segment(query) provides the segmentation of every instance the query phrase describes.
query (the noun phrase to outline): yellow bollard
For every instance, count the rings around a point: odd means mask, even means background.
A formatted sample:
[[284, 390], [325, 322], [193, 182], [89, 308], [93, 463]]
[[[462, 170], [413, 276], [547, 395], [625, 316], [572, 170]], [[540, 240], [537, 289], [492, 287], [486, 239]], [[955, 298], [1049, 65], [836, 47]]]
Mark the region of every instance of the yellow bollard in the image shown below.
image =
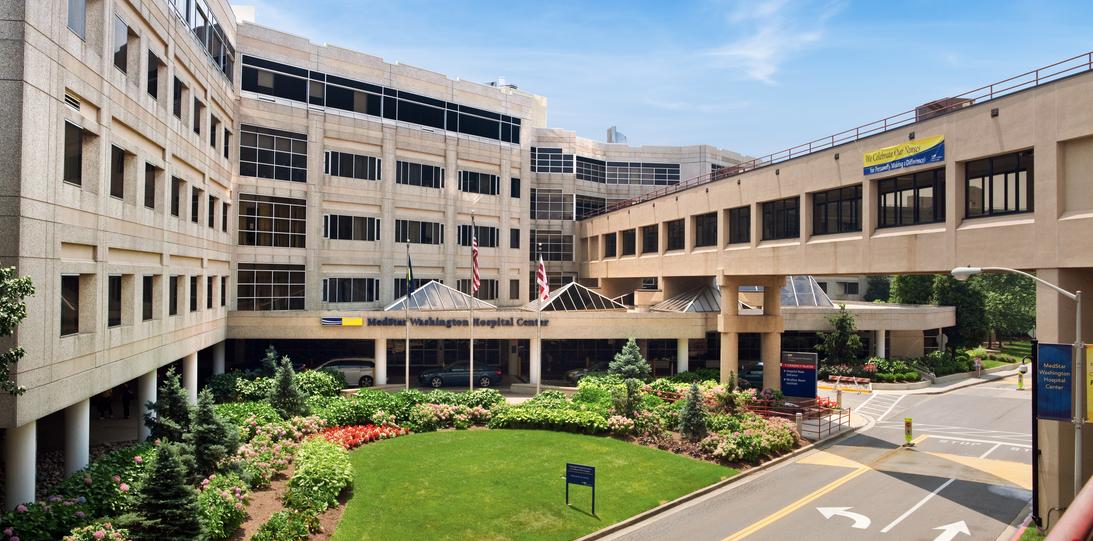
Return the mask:
[[912, 425], [912, 418], [908, 417], [904, 418], [905, 428], [905, 442], [904, 446], [909, 447], [914, 446], [913, 440]]
[[1018, 377], [1017, 390], [1019, 391], [1024, 390], [1024, 373], [1022, 372], [1018, 372]]

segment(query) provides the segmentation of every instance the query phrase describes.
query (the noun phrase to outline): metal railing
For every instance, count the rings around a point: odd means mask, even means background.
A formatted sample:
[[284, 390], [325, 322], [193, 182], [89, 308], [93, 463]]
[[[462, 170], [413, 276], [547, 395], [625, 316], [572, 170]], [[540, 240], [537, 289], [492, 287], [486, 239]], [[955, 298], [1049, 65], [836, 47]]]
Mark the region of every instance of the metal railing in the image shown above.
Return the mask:
[[[811, 441], [816, 441], [850, 428], [851, 409], [847, 408], [831, 408], [819, 406], [816, 400], [783, 399], [781, 400], [759, 400], [747, 406], [749, 411], [765, 417], [779, 417], [797, 425], [798, 431], [802, 437]], [[798, 421], [797, 414], [801, 416]]]
[[1083, 72], [1093, 70], [1093, 51], [1091, 51], [947, 98], [930, 102], [934, 104], [945, 104], [936, 109], [923, 110], [922, 106], [847, 130], [811, 141], [742, 163], [726, 167], [683, 181], [678, 184], [651, 191], [627, 200], [620, 201], [584, 215], [586, 219], [622, 209], [708, 183], [736, 176], [743, 173], [807, 155], [915, 123], [920, 120], [931, 119], [972, 105], [984, 103], [1000, 97], [1048, 83]]

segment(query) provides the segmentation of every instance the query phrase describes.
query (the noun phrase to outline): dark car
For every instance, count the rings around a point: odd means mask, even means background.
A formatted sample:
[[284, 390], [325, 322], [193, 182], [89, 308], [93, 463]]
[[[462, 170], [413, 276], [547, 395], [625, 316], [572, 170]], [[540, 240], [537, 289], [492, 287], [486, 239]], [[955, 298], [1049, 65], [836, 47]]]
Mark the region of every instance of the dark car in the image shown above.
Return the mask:
[[747, 387], [754, 388], [758, 390], [762, 390], [764, 381], [763, 376], [763, 362], [758, 362], [749, 369], [741, 372], [738, 383], [741, 387], [745, 387], [745, 382]]
[[588, 375], [596, 373], [606, 373], [608, 370], [609, 362], [605, 361], [597, 362], [585, 368], [582, 368], [566, 371], [566, 379], [574, 383], [579, 383], [580, 379]]
[[[466, 385], [469, 381], [469, 363], [465, 361], [459, 361], [438, 369], [431, 370], [421, 373], [418, 377], [420, 384], [437, 388], [447, 385]], [[500, 384], [502, 373], [499, 368], [476, 363], [474, 373], [474, 382], [477, 387], [488, 387]]]

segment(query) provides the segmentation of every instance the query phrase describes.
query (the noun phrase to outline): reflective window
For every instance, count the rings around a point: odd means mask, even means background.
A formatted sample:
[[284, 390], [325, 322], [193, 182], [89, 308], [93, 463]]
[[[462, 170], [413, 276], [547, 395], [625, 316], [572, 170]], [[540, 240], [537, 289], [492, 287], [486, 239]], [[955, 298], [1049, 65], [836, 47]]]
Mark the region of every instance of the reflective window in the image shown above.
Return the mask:
[[324, 220], [324, 237], [337, 240], [377, 241], [380, 237], [380, 222], [379, 218], [369, 217], [338, 215], [325, 215]]
[[560, 231], [554, 230], [530, 230], [530, 244], [531, 248], [529, 251], [530, 261], [538, 261], [539, 254], [542, 254], [544, 261], [573, 261], [573, 235], [564, 234]]
[[122, 277], [119, 275], [112, 275], [108, 277], [108, 303], [107, 326], [110, 327], [120, 326], [122, 317], [121, 313], [122, 297]]
[[531, 188], [530, 193], [530, 204], [531, 218], [537, 220], [574, 220], [575, 202], [574, 194], [564, 194], [559, 190], [541, 189]]
[[945, 168], [930, 170], [883, 179], [877, 181], [878, 201], [878, 228], [940, 222], [945, 220], [944, 184]]
[[800, 214], [799, 197], [792, 197], [784, 199], [762, 203], [762, 240], [791, 239], [800, 237]]
[[444, 167], [403, 161], [397, 161], [396, 166], [396, 183], [401, 184], [426, 187], [439, 189], [444, 187]]
[[154, 276], [148, 275], [142, 277], [142, 321], [147, 321], [153, 319], [154, 280]]
[[813, 235], [819, 235], [861, 231], [861, 184], [852, 186], [814, 193], [812, 197], [813, 203]]
[[678, 184], [680, 180], [680, 164], [645, 163], [635, 162], [606, 162], [605, 173], [605, 180], [607, 184], [654, 185], [671, 185]]
[[325, 154], [324, 173], [335, 176], [365, 180], [381, 180], [381, 160], [375, 157], [352, 154], [343, 152], [327, 151]]
[[119, 17], [115, 15], [113, 35], [114, 40], [113, 45], [113, 62], [116, 68], [125, 73], [128, 68], [127, 64], [128, 48], [129, 29], [125, 22]]
[[163, 171], [150, 163], [146, 163], [144, 185], [144, 204], [145, 208], [156, 209], [156, 193], [158, 185], [158, 181]]
[[[475, 226], [478, 239], [478, 244], [480, 248], [494, 248], [498, 246], [498, 242], [499, 232], [498, 228], [489, 226]], [[471, 224], [460, 224], [457, 231], [458, 243], [461, 246], [471, 246], [472, 228]]]
[[606, 206], [606, 199], [604, 198], [580, 195], [575, 195], [575, 213], [578, 220], [603, 211]]
[[478, 172], [460, 170], [459, 177], [458, 188], [460, 191], [490, 195], [497, 195], [499, 192], [499, 177], [496, 175]]
[[63, 181], [80, 186], [82, 182], [83, 148], [83, 130], [78, 126], [66, 121], [65, 128], [63, 174]]
[[180, 215], [180, 205], [185, 182], [177, 177], [172, 177], [171, 206], [170, 212], [172, 216], [179, 217]]
[[379, 299], [379, 278], [327, 278], [322, 280], [322, 302], [333, 303], [366, 302], [373, 302]]
[[530, 166], [532, 172], [547, 173], [573, 173], [573, 168], [574, 158], [573, 154], [565, 154], [561, 148], [531, 147], [530, 152], [531, 159]]
[[303, 134], [247, 125], [242, 125], [240, 141], [240, 175], [296, 182], [307, 182], [307, 136]]
[[1033, 211], [1033, 150], [1019, 152], [972, 161], [965, 163], [965, 214], [967, 218], [1028, 212]]
[[68, 28], [82, 39], [86, 39], [86, 24], [87, 0], [68, 0], [68, 13], [67, 22]]
[[[480, 287], [478, 292], [474, 297], [484, 300], [494, 300], [498, 298], [499, 282], [497, 279], [492, 279], [482, 278], [480, 281]], [[471, 279], [458, 279], [456, 289], [465, 294], [471, 295]]]
[[303, 310], [305, 293], [305, 265], [239, 263], [237, 274], [237, 310], [246, 311]]
[[395, 225], [396, 242], [418, 244], [443, 244], [444, 240], [444, 224], [431, 222], [397, 219]]
[[576, 179], [593, 182], [602, 183], [606, 183], [606, 161], [598, 160], [581, 156], [576, 156]]
[[63, 275], [61, 278], [61, 326], [60, 335], [63, 336], [79, 333], [79, 327], [80, 275]]
[[116, 146], [111, 146], [111, 151], [110, 196], [121, 199], [124, 198], [125, 151]]
[[240, 194], [239, 222], [239, 245], [304, 248], [306, 243], [306, 200], [246, 194]]

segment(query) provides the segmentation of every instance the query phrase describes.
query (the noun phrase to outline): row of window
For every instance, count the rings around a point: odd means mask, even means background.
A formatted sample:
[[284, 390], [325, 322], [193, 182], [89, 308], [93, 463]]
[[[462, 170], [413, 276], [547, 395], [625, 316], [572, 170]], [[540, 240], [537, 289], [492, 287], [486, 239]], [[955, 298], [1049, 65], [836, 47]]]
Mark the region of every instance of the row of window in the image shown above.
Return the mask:
[[[1028, 212], [1033, 211], [1033, 151], [1028, 150], [1005, 155], [966, 162], [965, 167], [965, 217], [970, 218]], [[877, 180], [878, 228], [882, 228], [941, 222], [945, 220], [944, 182], [945, 168], [939, 168]], [[811, 194], [813, 236], [861, 231], [862, 186], [858, 184]], [[795, 239], [800, 237], [800, 196], [759, 203], [761, 240]], [[751, 206], [744, 206], [726, 210], [726, 223], [728, 230], [727, 245], [751, 242]], [[716, 212], [692, 217], [695, 247], [716, 246], [718, 241]], [[664, 223], [667, 237], [666, 251], [684, 248], [684, 219]], [[657, 225], [642, 227], [644, 253], [657, 251]], [[622, 231], [622, 255], [635, 255], [634, 230]], [[615, 234], [607, 234], [603, 239], [604, 257], [616, 257]]]
[[224, 33], [223, 27], [207, 4], [205, 0], [168, 0], [169, 4], [173, 7], [176, 14], [189, 28], [216, 67], [231, 81], [235, 62], [235, 49]]
[[680, 164], [630, 162], [611, 162], [576, 156], [576, 179], [600, 183], [630, 185], [674, 185], [680, 182]]
[[243, 90], [309, 104], [313, 106], [337, 109], [454, 132], [519, 144], [521, 122], [519, 118], [350, 79], [249, 56], [243, 55], [242, 79], [241, 86]]
[[[156, 319], [156, 293], [163, 275], [107, 275], [106, 316], [108, 328], [131, 324], [136, 320], [137, 314], [133, 314], [127, 318], [123, 306], [125, 297], [135, 298], [139, 294], [140, 302], [140, 322]], [[95, 274], [62, 274], [61, 280], [60, 335], [66, 336], [80, 333], [81, 321], [91, 319], [90, 307], [81, 305], [81, 290], [92, 290], [95, 286]], [[199, 293], [205, 289], [205, 309], [212, 309], [214, 305], [214, 291], [216, 280], [220, 282], [220, 307], [226, 306], [228, 276], [189, 276], [189, 312], [200, 311]], [[167, 306], [169, 317], [179, 314], [180, 297], [184, 294], [182, 288], [187, 277], [180, 275], [169, 275]], [[206, 287], [200, 287], [203, 279]], [[139, 277], [139, 289], [136, 281]]]
[[381, 180], [381, 159], [374, 157], [334, 151], [326, 151], [324, 163], [324, 173], [329, 175], [364, 180]]
[[248, 125], [240, 125], [240, 141], [239, 170], [241, 176], [245, 176], [297, 182], [307, 182], [307, 135], [281, 130]]
[[562, 148], [531, 147], [530, 152], [530, 167], [532, 172], [547, 173], [574, 173], [574, 154], [564, 154]]

